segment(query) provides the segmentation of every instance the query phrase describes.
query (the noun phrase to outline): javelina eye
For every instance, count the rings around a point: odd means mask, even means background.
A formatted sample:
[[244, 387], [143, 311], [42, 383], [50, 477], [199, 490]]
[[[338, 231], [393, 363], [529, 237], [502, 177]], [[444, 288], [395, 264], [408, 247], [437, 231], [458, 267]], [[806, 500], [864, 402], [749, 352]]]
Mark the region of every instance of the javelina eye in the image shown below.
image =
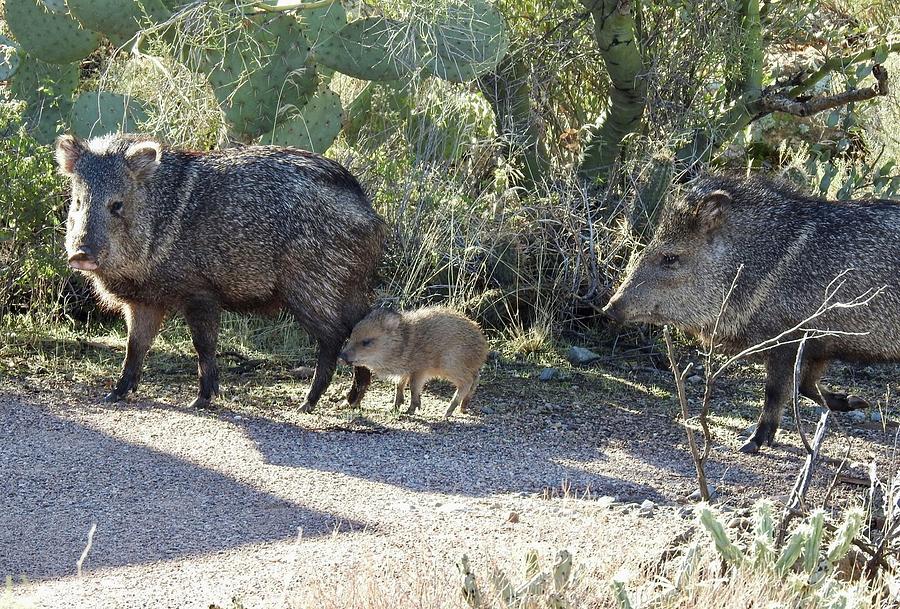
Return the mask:
[[373, 339], [366, 339], [362, 341], [361, 344], [363, 347], [367, 347], [371, 345], [373, 341]]
[[115, 201], [110, 204], [109, 208], [111, 213], [117, 216], [121, 214], [123, 207], [123, 201]]
[[662, 257], [661, 262], [663, 266], [673, 266], [678, 263], [680, 257], [676, 254], [664, 254]]

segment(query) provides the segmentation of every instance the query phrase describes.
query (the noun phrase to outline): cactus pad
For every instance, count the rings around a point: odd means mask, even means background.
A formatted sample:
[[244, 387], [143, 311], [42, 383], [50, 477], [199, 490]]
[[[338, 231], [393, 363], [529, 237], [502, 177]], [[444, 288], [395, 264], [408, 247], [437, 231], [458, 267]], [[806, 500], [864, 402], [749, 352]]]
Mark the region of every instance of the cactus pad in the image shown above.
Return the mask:
[[450, 81], [463, 82], [471, 80], [496, 66], [507, 53], [508, 39], [503, 19], [497, 9], [484, 0], [473, 0], [460, 4], [450, 5], [444, 18], [431, 28], [425, 37], [430, 52], [424, 67], [434, 75]]
[[327, 67], [352, 77], [368, 80], [396, 80], [406, 77], [411, 74], [419, 44], [418, 38], [403, 36], [409, 29], [402, 24], [380, 17], [368, 17], [350, 22], [333, 35], [317, 43], [313, 50], [316, 60]]
[[336, 1], [331, 4], [313, 9], [307, 9], [297, 12], [302, 24], [306, 26], [306, 35], [309, 41], [314, 44], [333, 35], [347, 24], [347, 15], [345, 9], [340, 1]]
[[27, 52], [44, 61], [52, 63], [68, 63], [82, 59], [98, 47], [101, 38], [95, 33], [84, 29], [71, 15], [47, 11], [43, 3], [32, 0], [6, 0], [5, 9], [5, 16], [9, 27], [18, 44]]
[[72, 126], [77, 136], [84, 138], [103, 135], [115, 132], [131, 132], [136, 130], [139, 124], [146, 121], [148, 117], [141, 103], [135, 99], [116, 93], [92, 91], [85, 91], [78, 96], [74, 103], [72, 111]]
[[66, 4], [66, 0], [41, 0], [44, 6], [51, 12], [64, 14], [68, 12], [68, 8]]
[[139, 29], [141, 23], [149, 19], [154, 22], [165, 21], [171, 14], [161, 0], [67, 0], [71, 12], [84, 27], [107, 36], [114, 43], [120, 46], [126, 43]]
[[0, 81], [9, 80], [16, 72], [20, 63], [20, 58], [18, 46], [10, 39], [0, 35]]
[[63, 132], [72, 104], [72, 95], [78, 83], [79, 71], [77, 64], [54, 64], [43, 62], [30, 55], [23, 54], [15, 75], [10, 84], [11, 91], [14, 96], [27, 102], [23, 121], [33, 137], [42, 144], [52, 143], [56, 136]]
[[284, 146], [289, 146], [320, 153], [328, 149], [341, 130], [342, 118], [341, 102], [339, 96], [329, 89], [323, 89], [310, 99], [300, 112], [287, 120], [277, 125], [272, 134], [265, 136], [264, 142]]
[[303, 106], [314, 92], [318, 81], [314, 68], [306, 65], [309, 47], [300, 25], [292, 16], [281, 14], [274, 16], [259, 13], [249, 19], [252, 29], [248, 32], [234, 31], [225, 38], [225, 54], [217, 50], [204, 53], [200, 68], [206, 71], [217, 97], [224, 108], [226, 117], [235, 132], [250, 140], [271, 129], [282, 106]]

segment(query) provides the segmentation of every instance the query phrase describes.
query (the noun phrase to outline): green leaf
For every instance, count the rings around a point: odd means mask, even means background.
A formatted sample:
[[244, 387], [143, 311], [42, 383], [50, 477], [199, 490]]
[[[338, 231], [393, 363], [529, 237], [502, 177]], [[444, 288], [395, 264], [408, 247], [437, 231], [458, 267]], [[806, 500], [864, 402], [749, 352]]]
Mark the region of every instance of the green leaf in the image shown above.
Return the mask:
[[879, 64], [883, 64], [887, 60], [889, 53], [888, 49], [886, 44], [882, 44], [877, 47], [874, 57], [874, 63]]
[[833, 128], [837, 126], [840, 120], [840, 114], [837, 110], [833, 110], [835, 111], [830, 112], [826, 119], [826, 125], [831, 128]]

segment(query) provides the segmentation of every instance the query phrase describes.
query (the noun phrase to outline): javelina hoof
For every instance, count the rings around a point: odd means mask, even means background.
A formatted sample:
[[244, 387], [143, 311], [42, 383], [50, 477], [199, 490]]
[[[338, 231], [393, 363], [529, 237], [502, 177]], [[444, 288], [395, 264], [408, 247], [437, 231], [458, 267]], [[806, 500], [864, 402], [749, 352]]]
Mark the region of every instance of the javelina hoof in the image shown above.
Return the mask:
[[839, 412], [849, 412], [855, 410], [868, 408], [869, 404], [866, 400], [855, 395], [837, 394], [830, 394], [826, 396], [826, 404], [829, 410]]
[[315, 407], [315, 404], [308, 401], [307, 401], [300, 407], [299, 411], [303, 413], [312, 413]]
[[750, 439], [740, 447], [739, 451], [743, 453], [752, 454], [756, 454], [760, 451], [760, 446], [754, 439]]
[[405, 410], [405, 414], [410, 415], [416, 414], [415, 413], [418, 407], [415, 405], [411, 405]]
[[103, 398], [103, 402], [109, 403], [113, 403], [121, 401], [124, 399], [124, 396], [119, 394], [115, 391], [111, 391]]
[[189, 404], [188, 408], [195, 409], [212, 409], [212, 402], [210, 398], [197, 397]]

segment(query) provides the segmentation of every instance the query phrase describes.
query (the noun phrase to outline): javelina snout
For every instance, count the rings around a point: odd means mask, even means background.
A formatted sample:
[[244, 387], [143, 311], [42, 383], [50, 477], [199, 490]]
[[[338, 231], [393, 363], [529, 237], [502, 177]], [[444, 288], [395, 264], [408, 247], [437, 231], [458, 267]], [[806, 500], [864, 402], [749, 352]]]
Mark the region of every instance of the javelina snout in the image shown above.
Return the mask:
[[445, 414], [448, 418], [458, 406], [465, 412], [475, 391], [480, 370], [487, 358], [487, 343], [477, 324], [459, 313], [443, 307], [429, 307], [401, 313], [381, 308], [373, 310], [355, 326], [342, 355], [346, 360], [367, 368], [377, 375], [397, 380], [394, 408], [398, 410], [404, 401], [404, 390], [408, 383], [411, 389], [411, 403], [406, 413], [412, 414], [420, 407], [423, 384], [433, 378], [441, 378], [452, 382], [456, 387], [456, 392]]
[[[370, 309], [371, 285], [382, 250], [385, 228], [356, 179], [336, 162], [312, 153], [287, 148], [251, 146], [206, 153], [170, 149], [143, 135], [112, 135], [84, 141], [65, 135], [58, 140], [56, 154], [60, 172], [71, 178], [72, 196], [67, 224], [66, 253], [71, 268], [88, 273], [104, 305], [122, 312], [128, 325], [128, 342], [122, 374], [107, 400], [117, 401], [137, 388], [145, 355], [167, 314], [177, 312], [185, 317], [199, 361], [199, 390], [193, 406], [207, 406], [220, 387], [215, 353], [222, 310], [271, 314], [285, 307], [318, 343], [318, 362], [303, 410], [311, 411], [330, 382], [341, 347], [354, 325]], [[358, 401], [369, 385], [370, 371], [357, 367], [348, 400]]]
[[78, 246], [75, 250], [68, 258], [68, 263], [71, 268], [76, 270], [91, 271], [98, 269], [97, 261], [92, 249], [86, 246]]
[[[765, 401], [755, 432], [741, 450], [752, 453], [773, 440], [792, 389], [793, 370], [802, 331], [787, 332], [797, 326], [818, 333], [805, 344], [800, 381], [801, 394], [833, 410], [846, 410], [866, 405], [862, 399], [825, 390], [818, 382], [832, 359], [854, 362], [900, 361], [900, 246], [900, 203], [883, 200], [833, 202], [809, 198], [780, 185], [757, 178], [746, 180], [710, 176], [697, 182], [685, 198], [667, 207], [650, 243], [635, 259], [622, 285], [604, 310], [614, 319], [674, 325], [702, 340], [707, 347], [732, 355], [780, 336], [780, 341], [757, 355], [766, 365]], [[878, 294], [865, 306], [833, 308], [803, 324], [820, 306], [840, 276], [840, 293], [831, 298], [846, 303], [867, 294]]]

